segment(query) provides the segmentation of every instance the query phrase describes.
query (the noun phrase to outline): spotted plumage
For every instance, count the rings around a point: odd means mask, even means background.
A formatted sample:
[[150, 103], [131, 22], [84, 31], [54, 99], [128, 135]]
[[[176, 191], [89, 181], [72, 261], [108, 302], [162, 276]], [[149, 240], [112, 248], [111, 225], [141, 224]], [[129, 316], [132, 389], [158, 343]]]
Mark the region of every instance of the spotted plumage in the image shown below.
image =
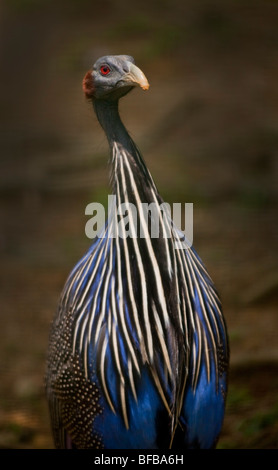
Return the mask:
[[[130, 56], [108, 56], [99, 59], [83, 81], [84, 94], [92, 101], [97, 117], [107, 136], [111, 152], [111, 185], [114, 198], [105, 226], [88, 251], [72, 271], [65, 285], [51, 330], [46, 379], [52, 426], [56, 447], [97, 448], [188, 448], [193, 447], [210, 448], [215, 446], [222, 426], [227, 388], [228, 352], [227, 334], [220, 301], [211, 279], [199, 257], [172, 220], [139, 151], [127, 132], [119, 116], [118, 101], [136, 85], [148, 89], [147, 79]], [[135, 214], [131, 211], [129, 219], [128, 236], [124, 236], [124, 220], [117, 211], [120, 204], [137, 209]], [[150, 237], [153, 216], [159, 229], [156, 237]], [[145, 203], [153, 210], [146, 215], [143, 210]], [[137, 231], [139, 223], [141, 232]]]

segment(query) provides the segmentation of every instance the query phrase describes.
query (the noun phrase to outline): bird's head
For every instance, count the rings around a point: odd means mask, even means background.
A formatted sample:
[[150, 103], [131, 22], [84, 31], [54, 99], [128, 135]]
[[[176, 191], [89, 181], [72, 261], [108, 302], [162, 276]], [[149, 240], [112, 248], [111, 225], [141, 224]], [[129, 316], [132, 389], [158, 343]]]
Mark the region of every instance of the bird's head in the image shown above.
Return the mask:
[[126, 55], [118, 55], [116, 56], [105, 56], [98, 59], [95, 63], [92, 70], [87, 73], [83, 80], [83, 90], [87, 98], [92, 99], [102, 99], [114, 101], [123, 96], [136, 86], [139, 86], [146, 91], [149, 87], [149, 84], [143, 72], [135, 65], [133, 57]]

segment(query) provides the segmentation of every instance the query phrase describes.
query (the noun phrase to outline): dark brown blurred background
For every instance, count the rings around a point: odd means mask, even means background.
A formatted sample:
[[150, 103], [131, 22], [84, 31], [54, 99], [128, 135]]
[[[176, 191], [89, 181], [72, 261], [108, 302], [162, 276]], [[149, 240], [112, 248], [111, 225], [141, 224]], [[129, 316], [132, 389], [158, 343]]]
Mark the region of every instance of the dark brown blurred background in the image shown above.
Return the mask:
[[278, 339], [278, 229], [277, 218], [278, 196], [278, 1], [248, 1], [116, 0], [2, 0], [0, 7], [0, 100], [0, 245], [1, 259], [0, 282], [0, 448], [52, 448], [52, 443], [43, 386], [44, 367], [49, 327], [65, 280], [70, 270], [91, 243], [85, 236], [85, 207], [90, 201], [106, 202], [108, 192], [108, 149], [106, 140], [82, 92], [82, 78], [98, 56], [108, 53], [132, 55], [148, 77], [151, 87], [147, 93], [136, 90], [121, 102], [121, 116], [141, 150], [164, 199], [169, 202], [194, 202], [194, 244], [216, 283], [222, 298], [230, 335], [231, 353], [230, 385], [224, 429], [219, 444], [220, 448], [278, 448]]

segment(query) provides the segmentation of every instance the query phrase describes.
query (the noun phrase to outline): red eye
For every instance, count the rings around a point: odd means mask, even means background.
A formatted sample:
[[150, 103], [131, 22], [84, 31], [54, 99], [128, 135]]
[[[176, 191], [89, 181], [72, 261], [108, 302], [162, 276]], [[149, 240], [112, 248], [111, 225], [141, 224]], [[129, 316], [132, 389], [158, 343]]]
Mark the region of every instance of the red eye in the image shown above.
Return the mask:
[[102, 75], [108, 75], [110, 72], [110, 68], [106, 65], [102, 65], [100, 69]]

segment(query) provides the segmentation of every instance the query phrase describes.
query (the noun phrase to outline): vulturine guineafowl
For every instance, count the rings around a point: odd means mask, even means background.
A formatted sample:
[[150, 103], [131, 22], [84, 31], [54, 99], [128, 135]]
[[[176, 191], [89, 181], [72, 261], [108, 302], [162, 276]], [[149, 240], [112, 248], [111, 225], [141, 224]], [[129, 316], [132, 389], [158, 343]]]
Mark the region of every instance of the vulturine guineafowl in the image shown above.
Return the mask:
[[[102, 232], [98, 234], [89, 250], [72, 271], [65, 285], [51, 330], [46, 375], [47, 395], [55, 444], [57, 448], [158, 449], [215, 448], [220, 433], [224, 416], [229, 356], [227, 334], [220, 301], [212, 281], [199, 257], [169, 216], [161, 215], [160, 209], [163, 201], [137, 147], [120, 119], [118, 107], [119, 100], [136, 86], [146, 89], [150, 86], [143, 72], [136, 66], [132, 57], [125, 55], [101, 57], [84, 77], [83, 87], [86, 97], [91, 101], [97, 117], [108, 139], [111, 155], [111, 184], [114, 200]], [[124, 219], [118, 218], [115, 225], [115, 215], [120, 204], [132, 204], [141, 223], [142, 236], [135, 236], [137, 222], [132, 213], [129, 219], [129, 236], [118, 235]], [[150, 236], [151, 219], [143, 217], [142, 203], [150, 204], [157, 209], [159, 236]]]

